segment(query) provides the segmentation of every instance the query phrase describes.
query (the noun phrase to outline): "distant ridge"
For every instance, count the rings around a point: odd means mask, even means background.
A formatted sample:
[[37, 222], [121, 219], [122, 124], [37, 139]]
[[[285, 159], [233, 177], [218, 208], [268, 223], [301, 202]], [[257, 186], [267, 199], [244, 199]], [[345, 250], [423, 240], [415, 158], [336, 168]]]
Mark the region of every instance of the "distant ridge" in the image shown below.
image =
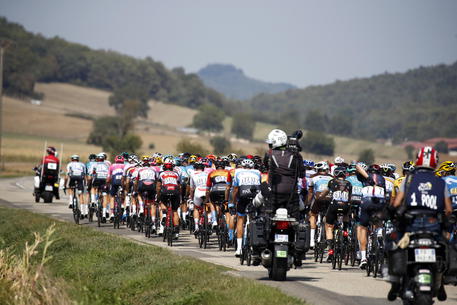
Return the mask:
[[197, 74], [201, 78], [205, 85], [223, 94], [228, 98], [240, 100], [247, 100], [261, 93], [272, 94], [296, 88], [295, 86], [285, 83], [272, 83], [254, 79], [245, 75], [243, 71], [230, 64], [209, 64], [209, 65], [199, 70]]

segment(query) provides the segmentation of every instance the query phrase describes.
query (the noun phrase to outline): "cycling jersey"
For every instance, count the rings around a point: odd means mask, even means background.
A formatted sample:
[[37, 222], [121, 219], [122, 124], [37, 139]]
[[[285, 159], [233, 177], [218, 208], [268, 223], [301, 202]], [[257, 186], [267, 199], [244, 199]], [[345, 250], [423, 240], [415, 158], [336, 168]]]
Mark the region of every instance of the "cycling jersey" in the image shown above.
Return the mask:
[[386, 200], [389, 201], [390, 201], [391, 196], [394, 191], [394, 185], [395, 181], [394, 179], [390, 177], [384, 176], [386, 189]]
[[[374, 198], [385, 199], [386, 187], [386, 183], [384, 177], [378, 174], [368, 173], [370, 179], [362, 179], [363, 188], [362, 191], [362, 197], [365, 198]], [[370, 185], [369, 180], [375, 181], [375, 185]]]
[[106, 163], [102, 161], [103, 162], [97, 162], [95, 163], [97, 164], [93, 165], [91, 175], [92, 176], [96, 179], [107, 179], [109, 175], [109, 167]]
[[348, 180], [335, 178], [331, 180], [330, 180], [328, 184], [328, 189], [331, 191], [332, 195], [332, 202], [345, 203], [349, 202], [349, 201], [351, 197], [352, 187], [351, 183]]
[[239, 191], [238, 193], [240, 198], [246, 197], [252, 195], [251, 190], [252, 187], [259, 189], [261, 182], [261, 175], [259, 170], [253, 169], [239, 169], [235, 171], [235, 173], [233, 184], [234, 187], [239, 187]]
[[328, 189], [328, 184], [331, 179], [333, 179], [333, 177], [331, 175], [327, 174], [317, 174], [309, 179], [309, 187], [313, 187], [315, 193], [318, 192], [323, 192]]
[[346, 180], [350, 182], [352, 186], [352, 189], [351, 200], [356, 202], [361, 201], [362, 197], [362, 190], [363, 186], [362, 182], [358, 179], [356, 175], [351, 175], [346, 178]]
[[109, 169], [109, 176], [111, 184], [111, 185], [116, 186], [117, 186], [121, 185], [123, 174], [124, 176], [124, 170], [125, 164], [122, 164], [116, 163], [112, 165], [111, 165]]
[[176, 172], [167, 170], [160, 173], [158, 179], [162, 184], [161, 188], [163, 192], [164, 191], [178, 191], [179, 186], [181, 182], [180, 176]]
[[86, 168], [84, 164], [81, 162], [73, 161], [67, 164], [67, 175], [71, 178], [82, 178], [84, 177], [86, 172]]
[[217, 202], [222, 203], [225, 199], [225, 194], [227, 189], [227, 185], [230, 185], [232, 181], [230, 171], [223, 169], [213, 170], [208, 176], [207, 181], [207, 186], [210, 191], [211, 202]]
[[391, 196], [394, 197], [396, 196], [399, 190], [400, 186], [402, 183], [402, 182], [405, 178], [405, 176], [404, 176], [397, 178], [394, 182], [394, 186]]
[[88, 163], [87, 161], [85, 165], [86, 169], [86, 176], [89, 176], [91, 172], [92, 167], [98, 162], [95, 161], [88, 161]]
[[194, 189], [194, 196], [193, 201], [196, 206], [200, 206], [203, 202], [202, 197], [206, 197], [208, 173], [199, 170], [194, 172], [193, 172], [190, 177], [190, 187]]
[[451, 198], [452, 206], [453, 210], [457, 209], [457, 176], [447, 176], [442, 178], [445, 180], [448, 191]]

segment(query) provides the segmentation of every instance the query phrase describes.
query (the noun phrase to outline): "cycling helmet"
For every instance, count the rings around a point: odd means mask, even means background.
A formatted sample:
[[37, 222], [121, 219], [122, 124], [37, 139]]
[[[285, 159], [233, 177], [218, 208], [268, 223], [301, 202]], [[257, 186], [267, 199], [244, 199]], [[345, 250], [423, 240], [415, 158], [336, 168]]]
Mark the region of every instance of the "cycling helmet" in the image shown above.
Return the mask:
[[345, 161], [342, 157], [338, 156], [334, 159], [334, 163], [337, 164], [341, 164], [345, 162]]
[[214, 154], [210, 154], [206, 156], [206, 159], [214, 161], [217, 159], [215, 155]]
[[313, 160], [304, 160], [303, 163], [304, 166], [308, 168], [312, 168], [316, 165], [315, 164]]
[[316, 171], [328, 171], [329, 167], [327, 162], [326, 161], [322, 161], [317, 163], [316, 163], [314, 168], [315, 168]]
[[358, 165], [363, 169], [366, 171], [368, 168], [368, 166], [363, 162], [358, 162], [357, 165]]
[[352, 164], [347, 167], [347, 172], [350, 174], [352, 174], [356, 172], [356, 169], [355, 164]]
[[123, 156], [121, 155], [119, 155], [115, 157], [115, 163], [124, 163], [125, 160]]
[[193, 166], [195, 170], [204, 170], [205, 166], [203, 163], [199, 162], [195, 162]]
[[107, 158], [107, 154], [105, 152], [101, 152], [101, 153], [104, 157], [105, 161]]
[[92, 154], [89, 155], [88, 160], [91, 161], [95, 160], [96, 159], [96, 155], [92, 153]]
[[335, 177], [346, 177], [346, 168], [344, 167], [336, 167], [333, 172]]
[[98, 155], [97, 153], [96, 160], [99, 161], [104, 161], [105, 159], [105, 157], [103, 153], [99, 153]]
[[221, 159], [223, 161], [227, 164], [231, 161], [230, 160], [228, 156], [222, 156]]
[[414, 163], [412, 161], [408, 161], [404, 163], [403, 162], [402, 169], [404, 172], [408, 172], [406, 171], [412, 172], [414, 169]]
[[158, 157], [154, 158], [154, 162], [158, 165], [161, 165], [163, 162], [163, 160], [161, 156], [156, 156]]
[[228, 157], [231, 162], [235, 162], [238, 158], [238, 156], [234, 153], [232, 153], [228, 155]]
[[371, 164], [368, 168], [367, 170], [370, 174], [371, 173], [381, 174], [381, 167], [379, 165], [375, 164]]
[[55, 155], [56, 154], [56, 150], [55, 147], [49, 146], [48, 148], [47, 146], [46, 152], [51, 155]]
[[253, 168], [254, 166], [254, 162], [250, 159], [245, 159], [241, 162], [241, 166], [244, 167], [249, 168]]
[[122, 151], [121, 156], [123, 156], [125, 160], [127, 160], [129, 156], [129, 153], [127, 152], [123, 152]]
[[225, 163], [226, 165], [225, 161], [221, 160], [216, 160], [214, 163], [216, 169], [219, 168], [225, 168]]
[[71, 160], [74, 161], [79, 161], [80, 158], [79, 155], [75, 154], [71, 156]]
[[423, 147], [419, 150], [415, 164], [415, 167], [422, 167], [435, 169], [438, 164], [439, 160], [438, 154], [436, 150], [429, 146], [425, 146], [427, 147]]
[[129, 155], [128, 160], [128, 162], [134, 164], [138, 162], [139, 161], [137, 156], [132, 154], [133, 155]]
[[287, 144], [287, 134], [283, 131], [279, 129], [273, 129], [268, 135], [266, 142], [267, 144], [271, 145], [272, 148], [276, 148], [284, 146]]
[[183, 161], [182, 158], [178, 157], [177, 156], [174, 160], [174, 164], [177, 166], [181, 166]]
[[396, 170], [396, 165], [392, 163], [389, 163], [388, 165], [391, 170], [391, 171], [393, 174]]
[[174, 167], [174, 164], [171, 162], [167, 162], [165, 163], [164, 163], [162, 167], [163, 167], [164, 170], [172, 171]]
[[385, 164], [381, 164], [381, 169], [383, 177], [384, 176], [390, 176], [390, 175], [392, 171], [389, 165], [390, 164], [383, 163]]
[[247, 155], [246, 158], [249, 159], [253, 160], [254, 158], [254, 156], [252, 155]]
[[195, 163], [197, 161], [197, 157], [198, 156], [192, 155], [188, 158], [188, 162], [191, 164]]
[[456, 170], [456, 166], [454, 162], [452, 161], [444, 161], [439, 167], [436, 171], [436, 175], [440, 177], [448, 175], [455, 175]]

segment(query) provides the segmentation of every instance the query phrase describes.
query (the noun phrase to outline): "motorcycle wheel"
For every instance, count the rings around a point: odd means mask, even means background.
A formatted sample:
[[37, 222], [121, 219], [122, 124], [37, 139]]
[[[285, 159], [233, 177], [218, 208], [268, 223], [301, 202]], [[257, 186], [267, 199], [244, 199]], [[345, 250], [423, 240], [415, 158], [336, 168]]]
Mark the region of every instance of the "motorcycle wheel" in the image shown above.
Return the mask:
[[45, 203], [52, 203], [53, 197], [53, 196], [52, 192], [47, 191], [43, 193], [42, 196]]
[[36, 191], [34, 195], [35, 201], [35, 203], [39, 203], [41, 197], [39, 191]]
[[273, 260], [271, 270], [271, 278], [276, 281], [284, 281], [286, 280], [287, 266], [287, 258], [281, 258], [273, 257]]

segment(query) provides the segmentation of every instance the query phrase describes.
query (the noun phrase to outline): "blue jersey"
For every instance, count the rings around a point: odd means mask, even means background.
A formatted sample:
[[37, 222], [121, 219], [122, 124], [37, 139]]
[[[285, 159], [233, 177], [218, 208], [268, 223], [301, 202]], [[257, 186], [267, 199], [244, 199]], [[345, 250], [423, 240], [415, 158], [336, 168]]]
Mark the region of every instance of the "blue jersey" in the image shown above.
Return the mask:
[[363, 186], [362, 182], [358, 179], [356, 175], [351, 175], [346, 178], [346, 180], [350, 182], [352, 186], [352, 191], [351, 200], [360, 201], [362, 197], [362, 192]]
[[94, 161], [88, 161], [90, 162], [86, 162], [86, 173], [84, 174], [89, 175], [91, 174], [91, 170], [93, 166], [98, 162]]
[[259, 170], [253, 169], [237, 169], [234, 176], [233, 185], [235, 187], [239, 187], [239, 197], [249, 196], [252, 195], [251, 190], [253, 187], [257, 189], [260, 188], [261, 180], [261, 174]]
[[447, 176], [442, 178], [445, 180], [448, 191], [451, 199], [453, 211], [455, 209], [457, 209], [457, 176]]

